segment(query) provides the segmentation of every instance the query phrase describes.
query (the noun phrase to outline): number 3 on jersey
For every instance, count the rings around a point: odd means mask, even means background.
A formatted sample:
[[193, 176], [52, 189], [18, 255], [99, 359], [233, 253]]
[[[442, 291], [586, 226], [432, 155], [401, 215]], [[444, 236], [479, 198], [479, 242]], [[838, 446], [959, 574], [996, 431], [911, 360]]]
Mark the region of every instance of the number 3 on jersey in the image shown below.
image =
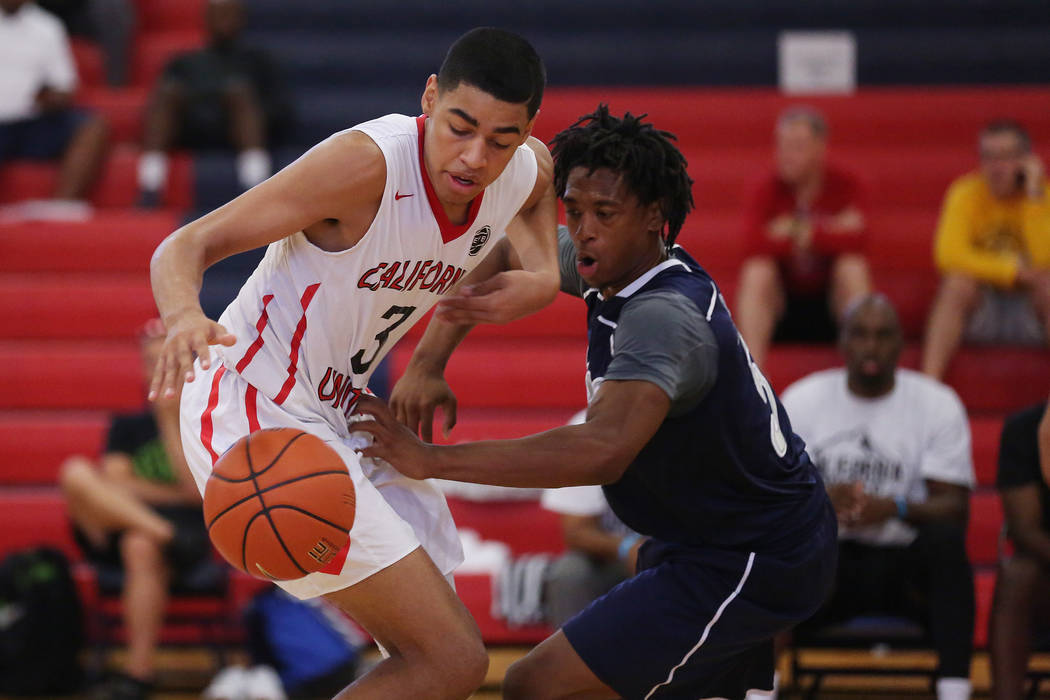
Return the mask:
[[775, 453], [779, 457], [784, 457], [787, 451], [787, 442], [780, 426], [778, 406], [775, 395], [769, 383], [753, 359], [745, 341], [738, 333], [738, 339], [744, 350], [749, 363], [753, 381], [760, 396], [770, 409], [770, 440]]
[[368, 360], [364, 360], [365, 350], [360, 348], [351, 358], [351, 368], [354, 373], [360, 375], [366, 373], [381, 351], [390, 334], [400, 325], [406, 321], [415, 310], [415, 306], [395, 306], [390, 307], [381, 317], [385, 319], [397, 318], [393, 323], [382, 330], [374, 337], [378, 344]]

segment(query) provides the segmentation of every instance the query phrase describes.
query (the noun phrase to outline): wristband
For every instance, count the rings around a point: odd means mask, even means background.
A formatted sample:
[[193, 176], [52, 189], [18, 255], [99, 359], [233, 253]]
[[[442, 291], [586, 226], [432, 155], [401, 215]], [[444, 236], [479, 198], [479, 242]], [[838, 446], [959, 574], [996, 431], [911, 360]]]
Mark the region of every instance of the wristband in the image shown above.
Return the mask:
[[625, 560], [631, 549], [642, 537], [636, 533], [631, 533], [622, 538], [617, 549], [618, 560]]
[[907, 500], [903, 497], [899, 497], [895, 499], [897, 511], [897, 517], [902, 520], [906, 518], [908, 510], [908, 504]]

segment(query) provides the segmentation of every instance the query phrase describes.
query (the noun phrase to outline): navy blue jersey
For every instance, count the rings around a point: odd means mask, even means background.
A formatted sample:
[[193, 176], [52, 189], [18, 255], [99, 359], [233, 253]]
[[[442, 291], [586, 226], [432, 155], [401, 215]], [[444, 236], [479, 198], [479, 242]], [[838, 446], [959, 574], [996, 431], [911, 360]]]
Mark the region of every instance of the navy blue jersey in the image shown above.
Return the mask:
[[601, 383], [614, 356], [613, 337], [622, 312], [638, 297], [653, 292], [678, 294], [688, 300], [708, 323], [717, 343], [717, 376], [699, 402], [684, 411], [672, 411], [618, 481], [603, 487], [608, 500], [618, 517], [635, 531], [675, 544], [771, 554], [795, 551], [807, 542], [828, 514], [827, 496], [817, 471], [807, 455], [803, 441], [793, 432], [785, 410], [751, 357], [712, 278], [681, 248], [676, 246], [670, 260], [648, 272], [611, 299], [603, 299], [596, 289], [584, 293], [588, 308], [588, 381], [593, 388]]

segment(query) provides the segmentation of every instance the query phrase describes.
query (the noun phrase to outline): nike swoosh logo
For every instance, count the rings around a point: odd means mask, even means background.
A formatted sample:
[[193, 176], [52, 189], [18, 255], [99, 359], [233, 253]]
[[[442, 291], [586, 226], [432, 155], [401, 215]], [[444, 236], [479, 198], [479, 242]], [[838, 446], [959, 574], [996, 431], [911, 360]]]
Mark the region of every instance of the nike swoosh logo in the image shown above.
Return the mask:
[[400, 199], [414, 196], [414, 193], [410, 194], [401, 194], [400, 192], [396, 192], [395, 195], [395, 200], [400, 200]]

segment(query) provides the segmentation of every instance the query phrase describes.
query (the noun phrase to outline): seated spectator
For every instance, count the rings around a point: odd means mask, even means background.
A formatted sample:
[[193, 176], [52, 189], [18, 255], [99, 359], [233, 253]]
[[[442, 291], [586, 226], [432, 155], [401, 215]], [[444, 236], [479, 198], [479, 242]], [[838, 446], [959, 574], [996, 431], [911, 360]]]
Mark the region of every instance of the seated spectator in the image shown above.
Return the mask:
[[935, 261], [942, 274], [941, 287], [931, 309], [922, 360], [922, 371], [935, 378], [942, 378], [960, 342], [998, 343], [1045, 344], [1050, 323], [1050, 199], [1042, 162], [1032, 151], [1028, 134], [1017, 122], [997, 121], [985, 127], [979, 135], [980, 170], [957, 179], [947, 191], [936, 235]]
[[763, 181], [749, 210], [745, 233], [748, 257], [742, 266], [734, 311], [737, 324], [756, 363], [761, 366], [771, 341], [832, 342], [836, 335], [836, 320], [851, 301], [871, 290], [870, 273], [863, 253], [866, 235], [862, 188], [855, 177], [844, 170], [826, 163], [828, 129], [822, 116], [812, 109], [797, 107], [783, 112], [776, 125], [776, 171]]
[[18, 213], [4, 212], [6, 216], [49, 217], [74, 217], [86, 215], [90, 210], [83, 201], [92, 185], [106, 148], [107, 129], [101, 118], [71, 106], [77, 78], [68, 37], [60, 21], [34, 3], [26, 0], [0, 0], [0, 165], [16, 159], [61, 160], [59, 179], [53, 194], [54, 200], [20, 207]]
[[131, 0], [37, 0], [38, 4], [61, 19], [70, 35], [87, 37], [100, 46], [104, 59], [106, 82], [112, 86], [123, 86], [128, 82], [129, 54], [135, 27], [135, 11]]
[[965, 545], [969, 490], [974, 486], [968, 419], [961, 402], [950, 388], [918, 373], [896, 367], [903, 341], [895, 310], [885, 297], [871, 294], [852, 305], [845, 314], [839, 341], [846, 367], [822, 371], [799, 380], [784, 392], [782, 400], [795, 430], [802, 437], [827, 486], [840, 523], [840, 552], [836, 590], [823, 609], [801, 629], [812, 630], [863, 614], [877, 613], [907, 616], [925, 625], [939, 657], [937, 689], [938, 700], [966, 699], [970, 693], [969, 679], [975, 604], [972, 572]]
[[[70, 458], [62, 467], [61, 484], [74, 525], [74, 535], [89, 561], [98, 566], [123, 568], [123, 611], [128, 637], [128, 652], [123, 674], [116, 674], [106, 690], [113, 700], [147, 698], [154, 670], [154, 653], [163, 621], [172, 572], [188, 568], [208, 555], [210, 548], [201, 512], [200, 498], [183, 459], [178, 429], [179, 403], [177, 397], [153, 403], [150, 409], [136, 414], [116, 417], [111, 423], [105, 451], [98, 464], [80, 456]], [[151, 322], [143, 340], [144, 379], [148, 381], [165, 335], [159, 321]]]
[[634, 573], [638, 549], [643, 539], [619, 520], [609, 506], [600, 486], [578, 486], [545, 490], [541, 501], [544, 508], [559, 513], [565, 541], [568, 551], [553, 561], [544, 576], [544, 607], [546, 620], [557, 629], [593, 601], [607, 592]]
[[1034, 633], [1040, 631], [1045, 636], [1050, 630], [1050, 494], [1045, 475], [1050, 471], [1050, 410], [1045, 402], [1007, 418], [1001, 435], [997, 484], [1002, 499], [1007, 534], [1013, 546], [1013, 554], [1000, 560], [990, 624], [990, 649], [992, 680], [992, 696], [994, 700], [1013, 700], [1021, 697]]
[[273, 63], [265, 52], [244, 46], [240, 37], [243, 24], [243, 8], [240, 0], [208, 0], [206, 7], [208, 44], [205, 48], [178, 56], [167, 65], [147, 106], [144, 130], [144, 152], [139, 163], [140, 202], [144, 207], [160, 204], [160, 194], [166, 182], [168, 167], [166, 153], [171, 148], [201, 149], [234, 148], [238, 153], [236, 167], [239, 184], [246, 190], [270, 176], [273, 167], [266, 147], [289, 126], [290, 107]]

